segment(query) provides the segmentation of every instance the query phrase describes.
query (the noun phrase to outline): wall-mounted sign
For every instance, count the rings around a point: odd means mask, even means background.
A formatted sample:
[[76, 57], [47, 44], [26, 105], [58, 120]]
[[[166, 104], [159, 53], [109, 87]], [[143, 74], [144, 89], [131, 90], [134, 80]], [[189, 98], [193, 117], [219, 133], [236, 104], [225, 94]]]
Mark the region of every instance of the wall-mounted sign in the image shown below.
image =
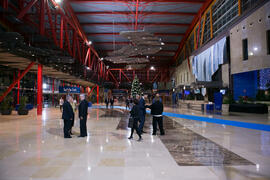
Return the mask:
[[64, 86], [59, 86], [59, 93], [72, 93], [72, 94], [76, 93], [80, 93], [80, 87], [76, 87]]

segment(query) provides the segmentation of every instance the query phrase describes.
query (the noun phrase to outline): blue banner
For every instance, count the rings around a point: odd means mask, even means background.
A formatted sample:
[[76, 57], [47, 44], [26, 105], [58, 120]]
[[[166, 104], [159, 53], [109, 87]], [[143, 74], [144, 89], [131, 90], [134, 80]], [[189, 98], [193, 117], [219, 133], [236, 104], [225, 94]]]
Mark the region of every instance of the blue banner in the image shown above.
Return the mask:
[[222, 110], [222, 103], [223, 101], [222, 94], [218, 92], [216, 93], [214, 93], [214, 97], [215, 109], [218, 110]]
[[72, 93], [72, 94], [76, 93], [80, 93], [80, 87], [76, 87], [64, 86], [59, 86], [59, 93]]

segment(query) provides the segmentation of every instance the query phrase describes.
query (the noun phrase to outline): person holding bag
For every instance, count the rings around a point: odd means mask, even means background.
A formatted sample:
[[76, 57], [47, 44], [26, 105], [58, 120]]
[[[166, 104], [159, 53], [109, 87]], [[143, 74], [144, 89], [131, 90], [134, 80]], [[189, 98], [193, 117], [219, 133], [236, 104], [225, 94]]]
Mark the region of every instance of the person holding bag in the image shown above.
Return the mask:
[[139, 137], [138, 141], [141, 141], [142, 139], [140, 132], [138, 128], [138, 122], [140, 119], [139, 113], [140, 109], [139, 105], [137, 104], [139, 103], [137, 99], [135, 99], [134, 102], [134, 106], [133, 106], [131, 111], [130, 112], [131, 116], [129, 120], [129, 126], [131, 129], [131, 134], [129, 138], [127, 139], [132, 139], [133, 137], [134, 130], [136, 130], [136, 134], [137, 133]]

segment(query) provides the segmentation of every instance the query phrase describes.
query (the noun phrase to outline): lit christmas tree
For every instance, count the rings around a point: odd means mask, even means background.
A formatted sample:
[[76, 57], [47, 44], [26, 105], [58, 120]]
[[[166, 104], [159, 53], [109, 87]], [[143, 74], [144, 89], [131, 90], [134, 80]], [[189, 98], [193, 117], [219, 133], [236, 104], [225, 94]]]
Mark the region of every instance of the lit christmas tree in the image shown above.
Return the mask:
[[132, 83], [132, 85], [131, 94], [134, 99], [138, 93], [139, 96], [141, 94], [141, 90], [139, 80], [136, 75]]

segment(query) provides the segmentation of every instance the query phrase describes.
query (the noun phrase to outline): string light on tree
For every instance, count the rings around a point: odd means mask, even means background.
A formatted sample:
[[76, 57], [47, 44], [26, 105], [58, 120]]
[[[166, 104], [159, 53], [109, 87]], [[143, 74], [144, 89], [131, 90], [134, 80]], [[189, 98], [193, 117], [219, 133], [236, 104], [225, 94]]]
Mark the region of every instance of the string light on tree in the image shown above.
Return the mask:
[[141, 93], [141, 89], [140, 85], [139, 80], [137, 77], [136, 75], [132, 83], [131, 95], [135, 98], [137, 94], [140, 95]]

